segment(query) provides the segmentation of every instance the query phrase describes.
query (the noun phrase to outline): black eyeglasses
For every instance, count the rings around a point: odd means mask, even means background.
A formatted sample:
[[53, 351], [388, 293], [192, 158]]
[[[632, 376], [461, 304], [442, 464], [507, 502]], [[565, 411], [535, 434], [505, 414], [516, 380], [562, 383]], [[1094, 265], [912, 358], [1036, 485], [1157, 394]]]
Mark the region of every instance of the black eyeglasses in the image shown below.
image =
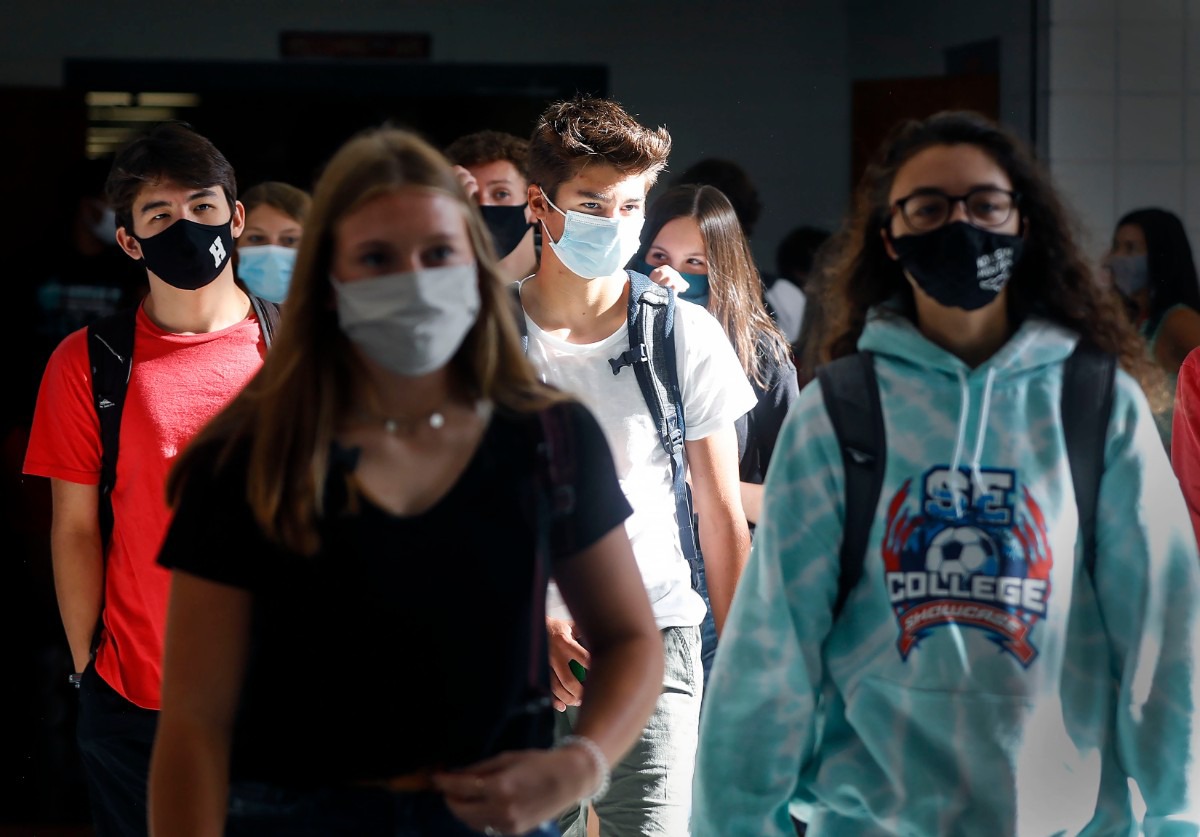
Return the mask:
[[976, 226], [993, 228], [1001, 226], [1009, 220], [1019, 200], [1018, 193], [993, 187], [978, 187], [961, 196], [953, 196], [936, 189], [922, 189], [896, 201], [893, 207], [899, 211], [906, 225], [915, 233], [929, 232], [944, 225], [948, 220], [956, 203], [963, 203], [968, 220]]

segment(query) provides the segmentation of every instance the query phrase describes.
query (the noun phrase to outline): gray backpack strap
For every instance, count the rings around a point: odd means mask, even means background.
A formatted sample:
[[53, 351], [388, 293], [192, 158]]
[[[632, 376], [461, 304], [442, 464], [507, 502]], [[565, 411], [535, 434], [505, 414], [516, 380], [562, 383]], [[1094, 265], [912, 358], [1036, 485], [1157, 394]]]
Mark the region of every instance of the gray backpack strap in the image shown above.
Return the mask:
[[694, 584], [698, 579], [696, 565], [699, 558], [696, 548], [690, 497], [686, 483], [686, 466], [684, 452], [685, 422], [674, 337], [675, 296], [673, 292], [650, 281], [648, 277], [633, 271], [627, 271], [630, 283], [628, 310], [629, 348], [619, 356], [608, 360], [615, 376], [626, 366], [631, 366], [658, 433], [660, 444], [671, 460], [672, 482], [682, 550], [693, 571]]
[[1084, 565], [1089, 575], [1094, 573], [1096, 558], [1096, 519], [1101, 477], [1104, 470], [1106, 440], [1115, 394], [1116, 357], [1081, 340], [1064, 364], [1061, 403], [1062, 424], [1075, 493], [1083, 545]]
[[528, 332], [523, 307], [521, 302], [520, 287], [520, 282], [512, 282], [508, 287], [510, 299], [513, 309], [515, 320], [521, 340], [523, 352], [528, 353]]
[[280, 308], [278, 304], [251, 294], [248, 294], [263, 337], [265, 347], [269, 350], [280, 319]]
[[845, 509], [838, 590], [833, 612], [835, 621], [851, 593], [862, 577], [867, 546], [882, 488], [886, 463], [886, 436], [872, 353], [860, 352], [823, 365], [816, 370], [825, 406], [841, 449], [845, 475]]

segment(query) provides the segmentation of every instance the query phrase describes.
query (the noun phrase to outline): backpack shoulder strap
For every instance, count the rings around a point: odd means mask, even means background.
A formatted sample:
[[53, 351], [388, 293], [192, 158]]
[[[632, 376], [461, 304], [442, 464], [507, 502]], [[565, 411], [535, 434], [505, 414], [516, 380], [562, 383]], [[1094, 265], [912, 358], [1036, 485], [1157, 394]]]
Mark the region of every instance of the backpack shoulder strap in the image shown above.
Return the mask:
[[258, 319], [266, 348], [270, 349], [274, 334], [278, 327], [280, 316], [280, 308], [278, 304], [254, 295], [250, 294], [250, 300], [255, 314]]
[[1115, 394], [1116, 357], [1081, 339], [1064, 364], [1061, 403], [1063, 430], [1078, 510], [1080, 531], [1083, 539], [1084, 565], [1090, 576], [1094, 571], [1096, 558], [1096, 517], [1107, 435]]
[[626, 365], [632, 366], [645, 402], [653, 419], [661, 445], [671, 461], [673, 490], [682, 551], [693, 568], [698, 560], [692, 521], [691, 501], [686, 483], [684, 444], [686, 428], [674, 335], [675, 293], [634, 271], [627, 271], [630, 283], [628, 310], [629, 349], [610, 361], [615, 376]]
[[520, 281], [514, 281], [508, 287], [510, 299], [512, 304], [514, 317], [521, 340], [523, 350], [528, 353], [528, 331], [525, 319], [524, 309], [521, 302], [520, 287]]
[[111, 496], [115, 483], [121, 421], [127, 388], [131, 373], [136, 325], [137, 308], [129, 308], [97, 320], [87, 327], [87, 341], [93, 400], [99, 423], [101, 450], [101, 470], [99, 488], [100, 505], [99, 512], [102, 540], [102, 547], [106, 550], [112, 531], [113, 519]]
[[817, 376], [826, 408], [841, 449], [845, 475], [845, 508], [838, 591], [833, 613], [836, 620], [852, 591], [862, 577], [866, 551], [883, 482], [886, 463], [886, 435], [872, 353], [858, 352], [817, 368]]

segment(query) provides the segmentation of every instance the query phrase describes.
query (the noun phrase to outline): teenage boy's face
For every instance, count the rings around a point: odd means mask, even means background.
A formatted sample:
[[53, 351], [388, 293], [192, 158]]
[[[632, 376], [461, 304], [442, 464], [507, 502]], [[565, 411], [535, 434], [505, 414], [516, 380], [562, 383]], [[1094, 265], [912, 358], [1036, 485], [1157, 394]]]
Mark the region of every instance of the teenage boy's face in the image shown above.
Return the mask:
[[133, 236], [149, 238], [161, 233], [181, 218], [205, 225], [220, 225], [232, 220], [231, 233], [234, 238], [239, 237], [244, 229], [245, 213], [241, 203], [237, 201], [231, 210], [224, 191], [220, 185], [204, 187], [183, 186], [169, 181], [146, 184], [139, 191], [132, 205], [132, 231], [122, 227], [117, 230], [117, 241], [125, 252], [137, 261], [142, 258], [140, 244]]
[[525, 203], [528, 184], [515, 165], [509, 160], [496, 160], [491, 162], [465, 167], [475, 177], [479, 190], [476, 196], [477, 202], [483, 206], [520, 206]]
[[[607, 164], [596, 163], [586, 166], [572, 178], [560, 184], [555, 193], [545, 195], [564, 213], [572, 210], [585, 214], [608, 218], [644, 217], [646, 194], [649, 188], [649, 174], [628, 175]], [[532, 183], [528, 188], [528, 198], [530, 210], [535, 219], [544, 223], [556, 242], [562, 235], [566, 218], [545, 200], [538, 185]]]

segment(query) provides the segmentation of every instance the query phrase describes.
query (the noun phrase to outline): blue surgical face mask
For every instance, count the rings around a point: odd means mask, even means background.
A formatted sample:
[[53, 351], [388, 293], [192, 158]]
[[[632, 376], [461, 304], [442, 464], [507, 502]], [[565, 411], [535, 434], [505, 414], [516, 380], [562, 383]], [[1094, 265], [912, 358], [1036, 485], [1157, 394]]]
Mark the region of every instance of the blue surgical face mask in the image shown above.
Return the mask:
[[238, 274], [252, 294], [275, 303], [283, 303], [288, 293], [297, 252], [294, 248], [271, 245], [242, 247], [238, 252]]
[[566, 218], [563, 234], [556, 243], [546, 227], [546, 242], [567, 269], [586, 280], [613, 275], [625, 265], [640, 247], [640, 235], [644, 220], [644, 215], [615, 218], [605, 218], [571, 210], [563, 212], [542, 192], [547, 203]]
[[[709, 295], [708, 275], [681, 272], [677, 271], [688, 285], [687, 289], [678, 293], [678, 297], [703, 306], [707, 306]], [[655, 268], [639, 258], [630, 265], [631, 269], [648, 276]]]

